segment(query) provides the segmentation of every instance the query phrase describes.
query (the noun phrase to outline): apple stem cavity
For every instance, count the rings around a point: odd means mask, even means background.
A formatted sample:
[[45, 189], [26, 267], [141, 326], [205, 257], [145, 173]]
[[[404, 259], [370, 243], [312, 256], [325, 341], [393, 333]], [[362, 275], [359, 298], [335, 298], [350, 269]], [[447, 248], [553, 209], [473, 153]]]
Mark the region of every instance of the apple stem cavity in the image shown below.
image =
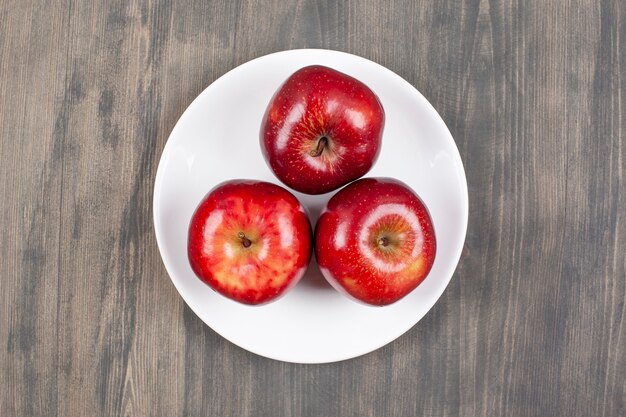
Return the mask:
[[322, 136], [318, 141], [316, 149], [312, 150], [310, 154], [314, 157], [319, 157], [327, 146], [328, 144], [328, 139], [326, 136]]
[[390, 242], [388, 238], [385, 235], [378, 240], [378, 244], [381, 246], [386, 247], [388, 246]]
[[250, 239], [248, 239], [244, 233], [245, 232], [240, 232], [239, 231], [238, 236], [241, 241], [241, 242], [245, 249], [246, 248], [250, 247], [252, 243]]

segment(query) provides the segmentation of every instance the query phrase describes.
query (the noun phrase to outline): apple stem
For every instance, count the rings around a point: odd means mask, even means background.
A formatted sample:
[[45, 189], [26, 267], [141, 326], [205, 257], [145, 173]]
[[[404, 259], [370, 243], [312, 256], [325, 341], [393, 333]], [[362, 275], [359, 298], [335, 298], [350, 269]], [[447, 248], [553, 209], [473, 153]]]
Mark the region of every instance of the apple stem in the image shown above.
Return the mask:
[[387, 247], [389, 244], [389, 239], [387, 237], [383, 236], [378, 241], [379, 245], [384, 246], [382, 247]]
[[327, 145], [328, 143], [328, 138], [324, 136], [319, 139], [319, 140], [317, 144], [317, 148], [316, 149], [311, 151], [311, 156], [316, 157], [320, 156]]
[[246, 248], [250, 247], [252, 243], [250, 239], [249, 240], [243, 232], [239, 232], [238, 235], [238, 236], [242, 243], [245, 249]]

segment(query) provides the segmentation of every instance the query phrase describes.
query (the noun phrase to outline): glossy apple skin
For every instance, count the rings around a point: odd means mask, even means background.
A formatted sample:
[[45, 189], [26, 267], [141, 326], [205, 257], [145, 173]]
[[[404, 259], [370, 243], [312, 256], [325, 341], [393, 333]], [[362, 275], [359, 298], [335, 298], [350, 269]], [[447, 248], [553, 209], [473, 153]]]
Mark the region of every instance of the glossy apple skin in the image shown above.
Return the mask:
[[[385, 118], [383, 108], [377, 96], [363, 83], [345, 74], [323, 66], [309, 66], [299, 70], [289, 77], [274, 95], [265, 113], [260, 132], [261, 145], [264, 156], [270, 167], [278, 178], [289, 187], [307, 194], [320, 194], [332, 191], [366, 174], [378, 158]], [[320, 156], [312, 156], [324, 136], [328, 142]]]
[[[204, 282], [219, 293], [241, 303], [255, 305], [273, 301], [285, 293], [301, 279], [308, 265], [312, 250], [312, 232], [306, 213], [296, 197], [282, 187], [265, 182], [249, 180], [236, 180], [223, 183], [208, 193], [199, 205], [191, 219], [188, 236], [188, 257], [194, 273]], [[240, 233], [248, 240], [249, 246], [245, 246]]]
[[341, 190], [331, 198], [317, 223], [315, 233], [315, 250], [317, 261], [324, 276], [336, 289], [352, 298], [367, 304], [381, 306], [396, 302], [408, 294], [420, 284], [428, 274], [434, 262], [436, 250], [435, 233], [428, 210], [419, 197], [402, 182], [387, 178], [367, 178], [358, 180]]

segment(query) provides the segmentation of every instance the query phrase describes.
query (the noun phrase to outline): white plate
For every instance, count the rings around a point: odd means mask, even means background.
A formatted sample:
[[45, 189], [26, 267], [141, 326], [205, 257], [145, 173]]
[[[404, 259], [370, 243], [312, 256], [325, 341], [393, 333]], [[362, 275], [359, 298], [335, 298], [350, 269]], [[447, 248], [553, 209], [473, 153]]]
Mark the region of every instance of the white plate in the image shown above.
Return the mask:
[[[459, 153], [448, 129], [433, 107], [413, 86], [391, 71], [366, 59], [338, 51], [305, 49], [286, 51], [264, 56], [237, 67], [214, 82], [197, 97], [183, 114], [173, 130], [163, 152], [157, 173], [154, 194], [154, 219], [157, 241], [166, 268], [175, 286], [191, 309], [211, 328], [234, 344], [265, 357], [296, 363], [324, 363], [352, 358], [372, 351], [396, 339], [419, 321], [438, 300], [451, 278], [458, 262], [465, 237], [468, 215], [468, 200], [466, 179]], [[306, 275], [298, 285], [278, 301], [261, 307], [244, 306], [214, 292], [193, 275], [187, 257], [187, 231], [191, 216], [202, 197], [218, 183], [235, 178], [258, 179], [280, 184], [264, 161], [259, 144], [259, 129], [266, 106], [279, 85], [297, 69], [312, 64], [325, 65], [346, 73], [364, 82], [378, 95], [385, 109], [386, 120], [380, 157], [368, 176], [394, 177], [407, 183], [423, 198], [433, 218], [438, 247], [434, 265], [429, 275], [419, 287], [401, 301], [386, 307], [369, 307], [347, 299], [326, 283], [313, 259]], [[310, 196], [293, 192], [309, 208], [313, 226], [323, 206], [332, 195]]]

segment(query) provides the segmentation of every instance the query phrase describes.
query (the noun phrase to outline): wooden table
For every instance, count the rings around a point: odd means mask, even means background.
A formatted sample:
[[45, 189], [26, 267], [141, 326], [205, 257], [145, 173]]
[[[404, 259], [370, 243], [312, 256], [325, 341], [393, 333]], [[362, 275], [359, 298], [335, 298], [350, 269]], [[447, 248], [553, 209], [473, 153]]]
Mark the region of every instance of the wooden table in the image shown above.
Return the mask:
[[[3, 232], [0, 247], [0, 416], [140, 416], [626, 416], [626, 4], [622, 0], [584, 1], [392, 1], [302, 2], [267, 1], [60, 1], [0, 0], [0, 223]], [[395, 71], [417, 87], [442, 115], [458, 144], [467, 172], [470, 202], [469, 228], [463, 257], [445, 294], [427, 316], [405, 335], [376, 352], [345, 362], [317, 366], [282, 363], [259, 357], [227, 342], [200, 321], [186, 306], [168, 277], [157, 250], [152, 221], [152, 191], [158, 160], [170, 131], [185, 108], [212, 81], [239, 64], [274, 51], [305, 47], [339, 49], [369, 58]]]

